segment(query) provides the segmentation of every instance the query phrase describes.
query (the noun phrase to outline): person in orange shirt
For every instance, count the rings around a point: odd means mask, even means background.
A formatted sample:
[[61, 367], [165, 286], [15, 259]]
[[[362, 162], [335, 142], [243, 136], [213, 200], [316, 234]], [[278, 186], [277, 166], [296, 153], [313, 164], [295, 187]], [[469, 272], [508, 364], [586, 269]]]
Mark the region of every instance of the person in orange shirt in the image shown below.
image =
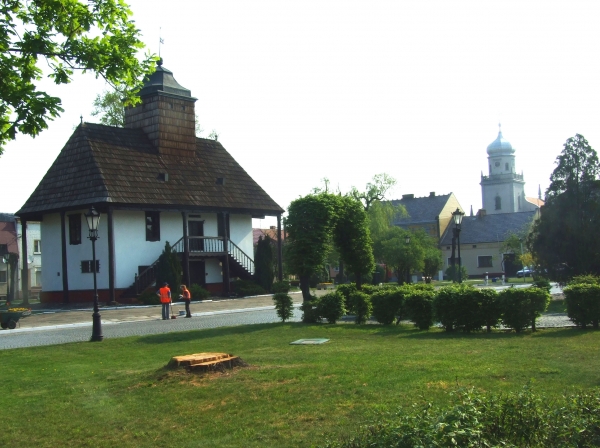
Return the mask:
[[183, 299], [185, 303], [186, 318], [191, 318], [192, 316], [190, 310], [191, 292], [187, 289], [186, 285], [181, 285], [181, 290], [182, 294], [180, 295], [180, 299]]
[[169, 307], [171, 303], [171, 292], [169, 286], [166, 281], [161, 288], [156, 292], [159, 297], [162, 305], [162, 320], [169, 320]]

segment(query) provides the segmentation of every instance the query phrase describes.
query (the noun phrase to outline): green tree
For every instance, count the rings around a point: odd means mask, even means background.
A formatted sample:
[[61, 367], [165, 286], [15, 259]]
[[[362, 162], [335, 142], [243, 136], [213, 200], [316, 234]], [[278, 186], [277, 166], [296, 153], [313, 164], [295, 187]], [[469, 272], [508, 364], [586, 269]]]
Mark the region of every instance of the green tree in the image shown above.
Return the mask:
[[261, 237], [258, 240], [255, 252], [255, 271], [254, 278], [257, 284], [259, 285], [267, 291], [271, 291], [274, 279], [272, 241], [269, 236]]
[[362, 277], [370, 275], [373, 271], [375, 267], [372, 245], [369, 231], [367, 215], [361, 203], [350, 197], [341, 197], [338, 202], [339, 207], [333, 232], [333, 237], [335, 246], [340, 255], [341, 259], [349, 271], [353, 273], [355, 278], [357, 289], [360, 290], [362, 283]]
[[[424, 253], [424, 249], [420, 237], [414, 237], [415, 233], [399, 227], [392, 227], [386, 234], [377, 244], [376, 252], [380, 255], [385, 264], [396, 273], [399, 284], [406, 283], [410, 272], [423, 269]], [[409, 242], [406, 241], [409, 237]]]
[[117, 90], [125, 92], [125, 100], [129, 103], [137, 102], [136, 92], [141, 88], [144, 75], [152, 71], [154, 57], [147, 54], [141, 62], [138, 58], [138, 53], [144, 46], [140, 38], [140, 33], [131, 19], [132, 12], [122, 0], [64, 0], [42, 1], [5, 0], [0, 3], [0, 47], [2, 51], [0, 66], [0, 154], [7, 142], [14, 139], [18, 133], [35, 136], [48, 127], [48, 121], [58, 117], [63, 110], [60, 99], [38, 89], [38, 84], [46, 72], [56, 85], [70, 83], [74, 71], [90, 71], [103, 78]]
[[116, 91], [107, 91], [97, 95], [93, 103], [94, 108], [91, 113], [92, 116], [100, 116], [100, 124], [119, 127], [124, 127], [125, 123], [125, 109], [123, 103], [123, 93]]
[[397, 181], [392, 177], [385, 173], [374, 175], [372, 182], [367, 183], [364, 191], [360, 191], [355, 187], [351, 187], [350, 195], [362, 203], [366, 211], [368, 211], [374, 202], [384, 200], [388, 191], [396, 185]]
[[310, 302], [312, 298], [309, 285], [311, 275], [317, 272], [323, 265], [332, 243], [332, 233], [337, 211], [337, 197], [325, 193], [308, 195], [297, 199], [291, 202], [288, 208], [288, 215], [285, 219], [286, 237], [286, 261], [287, 269], [299, 277], [304, 302]]
[[170, 243], [167, 241], [164, 249], [160, 256], [157, 264], [156, 283], [158, 287], [162, 286], [165, 282], [169, 284], [173, 298], [177, 297], [181, 283], [182, 274], [182, 267], [177, 253], [175, 249], [171, 247]]
[[423, 264], [423, 268], [422, 272], [425, 279], [426, 283], [431, 283], [431, 279], [436, 275], [443, 266], [442, 254], [440, 250], [434, 245], [429, 245], [424, 248]]
[[600, 273], [600, 241], [595, 236], [596, 224], [600, 219], [600, 184], [598, 180], [600, 165], [596, 152], [580, 134], [566, 140], [563, 151], [557, 158], [557, 166], [550, 177], [551, 183], [546, 193], [546, 203], [542, 210], [540, 218], [534, 223], [532, 232], [527, 240], [527, 245], [536, 261], [549, 273], [550, 277], [560, 280], [587, 273]]

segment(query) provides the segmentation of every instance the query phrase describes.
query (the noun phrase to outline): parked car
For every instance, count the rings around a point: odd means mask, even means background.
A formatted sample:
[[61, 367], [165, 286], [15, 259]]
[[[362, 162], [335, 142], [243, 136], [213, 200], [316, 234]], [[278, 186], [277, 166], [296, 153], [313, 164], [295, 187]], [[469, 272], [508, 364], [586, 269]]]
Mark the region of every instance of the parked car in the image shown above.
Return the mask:
[[525, 276], [526, 277], [527, 277], [531, 276], [534, 272], [533, 268], [529, 267], [525, 267], [524, 269], [517, 271], [517, 277], [521, 278]]

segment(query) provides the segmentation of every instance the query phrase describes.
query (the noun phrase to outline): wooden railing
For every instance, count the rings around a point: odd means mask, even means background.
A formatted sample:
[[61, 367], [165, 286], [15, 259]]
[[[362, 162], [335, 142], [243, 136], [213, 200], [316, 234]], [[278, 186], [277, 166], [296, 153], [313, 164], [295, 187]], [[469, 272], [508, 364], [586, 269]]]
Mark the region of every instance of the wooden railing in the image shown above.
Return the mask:
[[[188, 237], [189, 251], [190, 255], [209, 254], [225, 254], [223, 237], [218, 237], [192, 236]], [[135, 274], [135, 287], [137, 295], [142, 292], [156, 281], [156, 269], [158, 262], [158, 258], [155, 262], [139, 274]], [[228, 240], [228, 251], [230, 256], [244, 269], [251, 275], [254, 275], [254, 262], [248, 255], [230, 240]], [[184, 253], [185, 250], [184, 241], [183, 237], [171, 246], [176, 253]]]

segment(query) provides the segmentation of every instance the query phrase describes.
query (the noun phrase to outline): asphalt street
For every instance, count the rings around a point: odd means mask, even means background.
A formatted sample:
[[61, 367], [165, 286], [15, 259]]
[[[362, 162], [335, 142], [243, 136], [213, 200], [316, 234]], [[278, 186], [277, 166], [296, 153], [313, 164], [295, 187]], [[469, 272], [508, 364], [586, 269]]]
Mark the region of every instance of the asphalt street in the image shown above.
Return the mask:
[[[175, 305], [173, 314], [178, 315], [177, 319], [161, 320], [161, 306], [131, 306], [105, 307], [100, 310], [102, 321], [102, 331], [105, 339], [138, 336], [231, 326], [271, 323], [280, 321], [275, 312], [271, 296], [196, 302], [192, 302], [191, 308], [193, 317], [189, 320], [179, 315], [179, 311], [184, 309], [182, 304]], [[92, 309], [87, 307], [64, 310], [39, 310], [30, 316], [21, 318], [16, 329], [0, 331], [0, 350], [88, 341], [92, 330]], [[547, 314], [538, 319], [538, 328], [574, 326], [565, 314]], [[302, 299], [300, 294], [293, 294], [294, 306], [294, 316], [289, 321], [300, 321], [302, 312], [298, 309]], [[555, 287], [550, 293], [555, 294], [562, 292]], [[326, 293], [322, 291], [317, 291], [318, 295]]]

